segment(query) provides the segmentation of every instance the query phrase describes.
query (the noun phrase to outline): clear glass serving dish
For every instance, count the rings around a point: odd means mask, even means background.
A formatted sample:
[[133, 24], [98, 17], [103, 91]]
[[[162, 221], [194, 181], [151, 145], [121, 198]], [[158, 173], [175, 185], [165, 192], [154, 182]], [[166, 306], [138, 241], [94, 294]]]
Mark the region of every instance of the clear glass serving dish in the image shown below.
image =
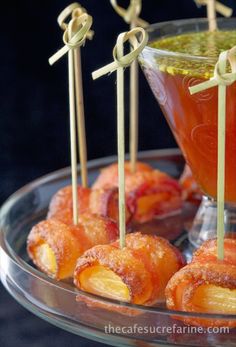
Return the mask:
[[[164, 306], [148, 307], [127, 304], [110, 300], [79, 291], [69, 282], [59, 282], [52, 280], [32, 266], [26, 253], [26, 238], [32, 226], [45, 217], [49, 202], [53, 194], [63, 186], [70, 184], [70, 169], [66, 168], [52, 173], [28, 184], [10, 197], [2, 207], [0, 214], [0, 267], [1, 281], [10, 294], [23, 306], [38, 316], [55, 325], [72, 333], [98, 341], [117, 346], [224, 346], [231, 347], [236, 346], [236, 330], [224, 331], [208, 331], [202, 328], [189, 327], [176, 318], [191, 317], [204, 317], [213, 319], [222, 318], [236, 321], [236, 315], [231, 316], [194, 313], [175, 312], [167, 310]], [[167, 237], [183, 251], [188, 258], [193, 250], [188, 241], [186, 231], [194, 216], [197, 206], [186, 204], [182, 213], [162, 220], [157, 220], [151, 225], [144, 226], [147, 232], [154, 232], [159, 235]], [[176, 177], [181, 173], [184, 161], [178, 149], [143, 152], [138, 155], [140, 159]], [[77, 301], [78, 297], [85, 299], [91, 297], [102, 303], [106, 303], [122, 309], [135, 309], [138, 314], [130, 316], [94, 307], [88, 307], [83, 301]], [[89, 162], [89, 180], [91, 184], [99, 173], [99, 169], [115, 161], [116, 157], [109, 157]]]

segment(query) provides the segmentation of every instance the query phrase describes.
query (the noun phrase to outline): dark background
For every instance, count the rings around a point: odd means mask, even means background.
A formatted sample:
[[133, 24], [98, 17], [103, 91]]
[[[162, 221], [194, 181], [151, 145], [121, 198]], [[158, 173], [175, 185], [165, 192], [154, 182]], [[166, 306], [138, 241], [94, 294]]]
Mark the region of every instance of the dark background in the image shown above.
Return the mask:
[[[29, 181], [49, 172], [69, 165], [70, 152], [69, 147], [67, 58], [63, 58], [52, 67], [48, 66], [48, 58], [62, 46], [62, 33], [57, 24], [56, 19], [60, 11], [71, 2], [60, 0], [47, 1], [43, 0], [6, 1], [0, 5], [1, 18], [0, 99], [0, 204], [17, 189]], [[119, 32], [126, 31], [128, 27], [112, 8], [108, 0], [80, 0], [82, 4], [94, 18], [95, 38], [82, 49], [87, 138], [89, 159], [116, 154], [116, 136], [115, 75], [92, 81], [91, 72], [112, 61], [112, 50]], [[19, 306], [0, 285], [0, 347], [42, 347], [93, 346], [100, 344], [71, 335], [35, 317]], [[140, 74], [140, 129], [139, 150], [173, 147], [176, 145], [158, 106], [141, 72]], [[193, 0], [145, 0], [141, 17], [151, 23], [182, 18], [201, 17], [205, 15], [205, 8], [198, 9]], [[231, 7], [235, 6], [234, 0], [223, 1]], [[119, 5], [127, 6], [129, 2], [120, 0]]]

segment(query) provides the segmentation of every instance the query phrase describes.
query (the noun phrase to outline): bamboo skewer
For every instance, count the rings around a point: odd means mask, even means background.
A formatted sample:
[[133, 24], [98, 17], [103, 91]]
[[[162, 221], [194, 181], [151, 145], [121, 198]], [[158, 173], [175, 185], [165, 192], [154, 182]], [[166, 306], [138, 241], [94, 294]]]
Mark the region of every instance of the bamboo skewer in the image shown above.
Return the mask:
[[207, 15], [209, 26], [209, 31], [213, 31], [217, 30], [216, 12], [216, 7], [215, 0], [208, 0], [207, 3]]
[[231, 17], [233, 13], [233, 12], [232, 8], [229, 7], [223, 4], [218, 1], [216, 1], [215, 4], [216, 11], [222, 15], [226, 17]]
[[72, 186], [72, 190], [73, 212], [73, 221], [74, 225], [78, 225], [78, 195], [77, 182], [78, 178], [77, 173], [77, 156], [76, 133], [76, 119], [75, 104], [74, 99], [75, 101], [74, 86], [74, 71], [73, 52], [71, 49], [68, 53], [68, 61], [69, 83], [69, 95], [70, 117], [70, 131], [71, 153], [71, 168]]
[[217, 26], [216, 13], [217, 12], [226, 17], [230, 17], [232, 15], [233, 11], [231, 8], [225, 5], [220, 3], [219, 1], [213, 0], [195, 0], [195, 2], [197, 5], [198, 6], [206, 5], [207, 7], [207, 15], [209, 26], [209, 31], [213, 31], [217, 30]]
[[[136, 58], [132, 63], [131, 65], [130, 72], [130, 141], [129, 145], [130, 157], [131, 171], [134, 173], [136, 170], [137, 157], [138, 147], [138, 140], [139, 134], [138, 136], [139, 130], [138, 132], [139, 124], [139, 83], [138, 72], [139, 74], [138, 66], [138, 62]], [[137, 16], [132, 20], [130, 27], [131, 31], [136, 25]]]
[[138, 88], [139, 90], [138, 68], [138, 64], [137, 59], [132, 63], [131, 67], [130, 76], [130, 145], [129, 143], [131, 171], [134, 173], [136, 170], [137, 157], [138, 147], [138, 136], [139, 118], [138, 114], [139, 104], [138, 106], [139, 95]]
[[[81, 183], [83, 187], [88, 187], [87, 158], [87, 153], [86, 134], [85, 125], [84, 108], [83, 87], [82, 78], [81, 55], [81, 51], [80, 47], [75, 48], [73, 54], [75, 70], [75, 86], [76, 94], [75, 92], [76, 102], [77, 126], [77, 137], [79, 153], [80, 164], [81, 176]], [[60, 27], [64, 30], [66, 30], [67, 26], [66, 20], [71, 14], [73, 19], [81, 16], [82, 14], [87, 13], [85, 9], [79, 4], [75, 2], [66, 7], [61, 13], [58, 17], [58, 23]], [[92, 39], [93, 35], [93, 31], [89, 30], [86, 35], [88, 39]]]
[[[125, 140], [124, 109], [124, 69], [121, 65], [117, 70], [117, 129], [118, 151], [118, 173], [119, 195], [119, 229], [121, 233], [120, 242], [120, 246], [121, 248], [125, 247], [126, 223], [125, 195], [125, 172], [124, 168], [125, 160]], [[118, 59], [124, 55], [123, 44], [119, 44], [119, 39], [123, 38], [118, 38], [117, 43], [117, 55]]]
[[[138, 115], [139, 107], [138, 102], [139, 98], [139, 94], [138, 89], [139, 89], [138, 68], [138, 64], [137, 59], [132, 62], [130, 72], [130, 138], [129, 145], [130, 159], [131, 171], [134, 172], [136, 171], [137, 156], [138, 148], [138, 127], [139, 119]], [[130, 24], [130, 31], [138, 25], [146, 27], [148, 23], [142, 20], [140, 20], [139, 15], [141, 11], [142, 4], [142, 0], [131, 0], [128, 9], [123, 9], [122, 7], [118, 6], [116, 0], [111, 0], [110, 2], [117, 13], [122, 16], [125, 21]], [[142, 25], [140, 25], [140, 21], [142, 21]]]
[[[88, 33], [92, 24], [92, 17], [84, 13], [80, 16], [72, 19], [66, 27], [63, 37], [63, 39], [65, 46], [61, 49], [49, 59], [49, 63], [52, 65], [66, 53], [68, 52], [68, 63], [69, 85], [69, 97], [70, 119], [70, 131], [71, 153], [71, 170], [72, 184], [73, 218], [73, 222], [75, 225], [78, 224], [78, 201], [77, 178], [77, 152], [76, 129], [76, 107], [75, 98], [76, 76], [79, 72], [79, 65], [75, 63], [75, 52], [85, 41]], [[80, 115], [79, 119], [81, 122], [81, 114], [82, 116], [82, 123], [84, 115], [83, 110], [83, 102], [81, 105], [81, 96], [83, 96], [81, 73], [77, 85], [77, 90], [79, 93], [79, 113]], [[86, 139], [82, 137], [82, 142]], [[83, 126], [82, 131], [86, 129]], [[85, 149], [86, 147], [86, 141], [85, 143]], [[82, 150], [84, 150], [82, 145]], [[81, 126], [81, 123], [78, 124]], [[85, 130], [84, 134], [85, 137]]]
[[[226, 85], [222, 84], [219, 84], [218, 89], [218, 136], [217, 134], [218, 142], [218, 146], [217, 153], [218, 151], [217, 164], [217, 253], [219, 261], [224, 259], [224, 238], [225, 230], [224, 217], [225, 195], [225, 156], [226, 134]], [[221, 55], [222, 62], [219, 66], [219, 73], [223, 75], [226, 71], [227, 53], [228, 52], [224, 52], [224, 56]]]
[[73, 3], [72, 3], [65, 8], [61, 12], [57, 18], [57, 20], [58, 24], [63, 31], [65, 31], [68, 27], [68, 23], [67, 25], [66, 21], [71, 15], [75, 9], [79, 7], [80, 9], [80, 4], [76, 2], [75, 2]]
[[[121, 248], [125, 247], [126, 224], [125, 211], [125, 171], [124, 167], [125, 161], [125, 147], [124, 104], [124, 68], [130, 66], [146, 45], [148, 40], [148, 36], [144, 29], [140, 28], [134, 28], [133, 30], [123, 33], [118, 36], [117, 43], [113, 51], [114, 62], [111, 63], [92, 73], [93, 79], [96, 79], [106, 74], [117, 70], [117, 120], [118, 154], [118, 169], [119, 191], [119, 227], [120, 235], [119, 239]], [[124, 43], [129, 40], [132, 48], [128, 55], [124, 55]]]
[[[83, 84], [82, 72], [81, 55], [81, 50], [79, 46], [78, 48], [74, 50], [75, 74], [76, 103], [77, 117], [77, 134], [79, 149], [79, 153], [81, 173], [81, 182], [83, 187], [88, 187], [88, 181], [87, 158], [87, 152], [86, 133], [85, 124], [84, 107]], [[72, 18], [77, 18], [83, 14], [88, 12], [84, 8], [79, 5], [79, 6], [74, 9], [72, 13]], [[91, 40], [93, 38], [94, 32], [90, 30], [88, 30], [86, 37]]]
[[83, 91], [82, 78], [81, 55], [80, 47], [75, 49], [73, 53], [74, 54], [75, 70], [75, 80], [76, 100], [77, 122], [77, 129], [79, 145], [79, 153], [81, 173], [81, 182], [83, 187], [88, 187], [88, 183], [87, 160], [87, 155], [86, 132], [85, 128], [84, 105]]
[[[134, 173], [136, 170], [137, 156], [138, 148], [138, 144], [139, 130], [138, 132], [139, 124], [139, 81], [138, 74], [139, 72], [137, 59], [132, 62], [130, 70], [130, 141], [129, 145], [130, 157], [131, 171]], [[134, 6], [132, 12], [133, 14], [130, 20], [130, 30], [134, 29], [137, 24], [137, 19], [141, 11], [141, 1], [131, 1], [130, 6]]]
[[[233, 9], [223, 4], [216, 0], [215, 3], [215, 8], [216, 12], [217, 12], [225, 17], [231, 17], [233, 13]], [[209, 0], [194, 0], [198, 7], [199, 7], [203, 5], [207, 5], [208, 1]]]

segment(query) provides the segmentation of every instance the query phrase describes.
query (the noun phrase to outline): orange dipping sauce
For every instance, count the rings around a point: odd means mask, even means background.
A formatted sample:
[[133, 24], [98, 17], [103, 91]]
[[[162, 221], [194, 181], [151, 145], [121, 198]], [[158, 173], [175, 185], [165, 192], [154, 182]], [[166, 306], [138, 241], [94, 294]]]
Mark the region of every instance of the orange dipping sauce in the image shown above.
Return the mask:
[[[154, 57], [155, 62], [147, 66], [143, 66], [145, 74], [178, 143], [188, 163], [192, 170], [194, 176], [201, 188], [208, 196], [216, 198], [217, 192], [217, 136], [218, 104], [218, 86], [190, 96], [189, 87], [200, 83], [208, 79], [213, 75], [214, 67], [220, 52], [231, 47], [236, 44], [236, 31], [220, 32], [212, 33], [205, 32], [180, 35], [175, 37], [171, 37], [154, 42], [151, 46], [155, 48], [192, 54], [202, 56], [213, 57], [205, 60], [194, 57], [190, 58], [182, 56], [180, 58], [156, 53]], [[226, 177], [225, 200], [228, 202], [236, 202], [236, 83], [227, 87], [226, 134]]]

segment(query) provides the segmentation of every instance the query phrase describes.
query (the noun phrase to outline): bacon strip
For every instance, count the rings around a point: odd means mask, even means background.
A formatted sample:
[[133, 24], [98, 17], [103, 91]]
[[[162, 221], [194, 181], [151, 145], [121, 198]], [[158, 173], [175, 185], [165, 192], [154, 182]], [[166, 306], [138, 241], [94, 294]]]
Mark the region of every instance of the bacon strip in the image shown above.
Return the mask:
[[[203, 243], [203, 244], [194, 254], [192, 262], [217, 262], [217, 239], [212, 239]], [[236, 239], [230, 238], [225, 238], [224, 241], [224, 258], [223, 262], [226, 264], [235, 265], [236, 267]]]
[[[47, 219], [55, 219], [60, 221], [66, 224], [72, 224], [73, 219], [73, 215], [72, 192], [72, 186], [66, 186], [59, 190], [52, 198], [49, 206], [49, 210], [47, 215]], [[89, 213], [89, 209], [90, 189], [88, 188], [84, 188], [78, 185], [78, 205], [79, 215], [85, 213]]]
[[[102, 169], [100, 174], [94, 183], [92, 187], [92, 189], [106, 189], [116, 187], [118, 186], [118, 164], [114, 163], [105, 168]], [[136, 172], [149, 172], [153, 170], [153, 168], [149, 165], [141, 162], [137, 162], [136, 165]], [[126, 178], [131, 175], [132, 176], [133, 174], [131, 168], [130, 162], [125, 162], [125, 167], [124, 165], [125, 170], [125, 174]]]
[[133, 176], [128, 176], [126, 179], [126, 188], [127, 202], [130, 209], [134, 214], [133, 221], [139, 223], [143, 223], [158, 217], [161, 218], [180, 211], [182, 207], [181, 189], [177, 181], [166, 174], [154, 169], [154, 171], [138, 173]]
[[[85, 213], [97, 214], [101, 216], [110, 218], [117, 222], [118, 222], [118, 188], [104, 189], [100, 189], [92, 190], [88, 188], [78, 187], [78, 203], [79, 215]], [[50, 203], [49, 210], [47, 217], [49, 219], [56, 219], [66, 224], [72, 224], [73, 219], [72, 196], [72, 188], [70, 185], [59, 190], [53, 197]], [[126, 208], [126, 220], [128, 224], [132, 217], [132, 214], [128, 206]]]
[[84, 214], [79, 217], [79, 224], [75, 226], [65, 224], [55, 219], [43, 221], [34, 226], [28, 236], [27, 243], [27, 250], [30, 257], [36, 266], [51, 277], [59, 280], [72, 277], [78, 257], [81, 256], [83, 252], [97, 244], [104, 244], [109, 243], [117, 239], [118, 235], [118, 231], [116, 223], [106, 218], [94, 215]]
[[[166, 304], [169, 309], [188, 312], [196, 312], [220, 314], [236, 314], [236, 271], [235, 260], [232, 263], [232, 254], [230, 248], [228, 248], [228, 241], [225, 242], [226, 248], [226, 257], [225, 261], [217, 261], [215, 253], [215, 240], [210, 240], [195, 254], [193, 262], [183, 268], [174, 275], [169, 282], [166, 288]], [[175, 316], [176, 319], [183, 320], [186, 324], [209, 327], [219, 326], [236, 327], [236, 320], [200, 318]]]
[[[225, 238], [224, 243], [224, 260], [217, 260], [217, 239], [207, 240], [194, 254], [192, 262], [183, 268], [174, 275], [169, 282], [166, 288], [167, 307], [173, 310], [177, 310], [189, 312], [200, 312], [228, 314], [236, 314], [236, 239], [230, 238]], [[221, 326], [236, 327], [236, 320], [234, 321], [219, 319], [218, 320], [208, 319], [187, 318], [175, 317], [189, 324], [207, 326]]]
[[[111, 188], [109, 189], [97, 189], [91, 190], [89, 202], [89, 209], [91, 213], [94, 213], [99, 215], [108, 217], [112, 219], [117, 222], [118, 222], [119, 218], [118, 203], [118, 188]], [[126, 224], [130, 224], [129, 223], [132, 219], [133, 214], [132, 213], [127, 203], [126, 204]]]
[[[182, 207], [181, 188], [177, 181], [172, 178], [168, 175], [158, 170], [155, 170], [148, 165], [141, 163], [137, 163], [137, 169], [135, 173], [131, 173], [130, 164], [126, 161], [125, 166], [126, 179], [125, 186], [128, 207], [133, 214], [133, 223], [143, 223], [151, 220], [157, 217], [164, 217], [175, 212], [180, 211], [181, 207]], [[117, 164], [113, 164], [103, 170], [93, 186], [94, 189], [116, 187], [118, 184], [118, 168]]]
[[126, 235], [126, 247], [122, 249], [119, 248], [118, 242], [108, 245], [96, 246], [86, 252], [78, 260], [74, 275], [74, 283], [78, 288], [89, 292], [95, 294], [114, 299], [142, 305], [152, 305], [158, 301], [163, 301], [164, 289], [171, 276], [183, 266], [184, 262], [181, 253], [166, 240], [159, 237], [148, 235], [143, 235], [140, 233]]

